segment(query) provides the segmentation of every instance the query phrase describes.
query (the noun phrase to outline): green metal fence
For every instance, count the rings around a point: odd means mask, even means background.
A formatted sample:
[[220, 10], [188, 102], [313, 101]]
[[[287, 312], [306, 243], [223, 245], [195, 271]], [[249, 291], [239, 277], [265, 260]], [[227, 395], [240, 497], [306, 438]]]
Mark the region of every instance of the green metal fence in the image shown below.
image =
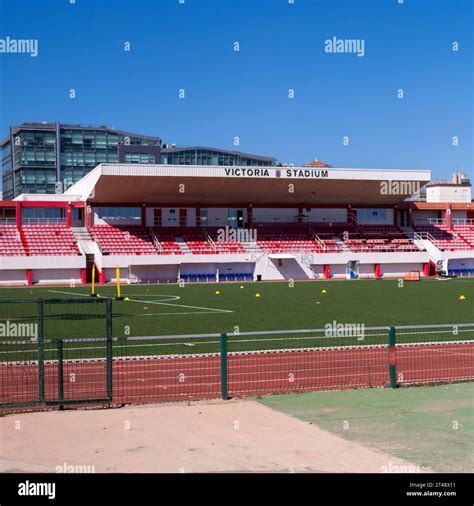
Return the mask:
[[[12, 322], [25, 324], [22, 335], [0, 338], [0, 407], [60, 406], [112, 403], [117, 404], [232, 397], [291, 392], [373, 387], [397, 387], [409, 385], [474, 380], [474, 323], [439, 325], [365, 327], [361, 329], [331, 328], [156, 336], [112, 337], [112, 301], [108, 299], [79, 299], [0, 302], [0, 317]], [[28, 323], [37, 325], [37, 336], [25, 335]]]

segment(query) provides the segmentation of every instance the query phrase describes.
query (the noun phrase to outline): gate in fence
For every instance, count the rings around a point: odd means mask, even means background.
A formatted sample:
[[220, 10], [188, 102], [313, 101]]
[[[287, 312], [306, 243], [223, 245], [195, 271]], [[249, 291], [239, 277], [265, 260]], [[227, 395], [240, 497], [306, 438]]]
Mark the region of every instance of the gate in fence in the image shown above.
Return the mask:
[[70, 299], [8, 300], [0, 301], [0, 407], [4, 408], [79, 405], [110, 403], [112, 399], [112, 300], [103, 298]]

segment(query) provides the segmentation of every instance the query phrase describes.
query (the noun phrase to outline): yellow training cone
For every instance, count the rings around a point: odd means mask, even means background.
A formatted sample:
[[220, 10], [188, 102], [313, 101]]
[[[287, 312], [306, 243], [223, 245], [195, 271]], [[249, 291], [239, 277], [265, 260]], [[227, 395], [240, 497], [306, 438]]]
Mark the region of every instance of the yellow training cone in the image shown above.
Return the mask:
[[216, 294], [214, 295], [220, 295], [220, 291], [218, 290], [217, 289], [214, 293]]
[[327, 292], [326, 288], [325, 290], [324, 288], [321, 292], [321, 293], [326, 294]]
[[463, 295], [462, 294], [459, 298], [459, 300], [464, 300], [467, 298]]
[[130, 300], [129, 297], [125, 297], [124, 299], [125, 301], [129, 301]]
[[258, 293], [254, 296], [257, 298], [261, 297], [262, 296]]
[[239, 288], [241, 289], [244, 289], [244, 286], [242, 285], [241, 284]]

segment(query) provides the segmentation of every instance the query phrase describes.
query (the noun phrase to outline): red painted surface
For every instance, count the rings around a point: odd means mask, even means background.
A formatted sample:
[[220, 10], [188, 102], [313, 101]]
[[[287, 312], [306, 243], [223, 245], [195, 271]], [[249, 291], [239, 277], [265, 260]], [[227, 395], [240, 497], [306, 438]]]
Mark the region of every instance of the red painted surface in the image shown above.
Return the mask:
[[33, 285], [33, 271], [30, 269], [28, 269], [27, 272], [27, 285], [29, 286]]
[[429, 276], [430, 274], [430, 264], [428, 263], [424, 263], [423, 266], [423, 275], [425, 276]]
[[[230, 354], [228, 358], [228, 385], [230, 397], [291, 392], [376, 387], [389, 387], [389, 358], [396, 362], [397, 380], [400, 385], [448, 381], [474, 380], [474, 342], [468, 343], [437, 344], [429, 343], [421, 345], [400, 346], [390, 355], [386, 346], [374, 347], [320, 349], [309, 351], [286, 351], [278, 352]], [[220, 359], [219, 355], [205, 356], [190, 355], [186, 357], [115, 358], [113, 362], [113, 403], [137, 403], [212, 398], [220, 398]], [[105, 397], [106, 389], [105, 360], [64, 361], [64, 391], [66, 399], [80, 399]], [[10, 364], [0, 363], [0, 403], [36, 401], [38, 393], [38, 371], [36, 363]], [[46, 399], [57, 400], [58, 383], [56, 362], [45, 362], [45, 387]], [[67, 381], [73, 376], [74, 382]]]
[[26, 256], [30, 256], [30, 254], [29, 247], [23, 230], [20, 225], [18, 228], [18, 230], [22, 244], [26, 254]]
[[86, 273], [86, 269], [84, 268], [82, 269], [81, 270], [81, 282], [82, 284], [86, 284], [87, 283], [86, 279], [87, 279]]
[[381, 269], [380, 264], [375, 264], [374, 269], [374, 274], [377, 279], [380, 279], [382, 277], [381, 273]]
[[324, 278], [326, 279], [330, 279], [331, 276], [330, 265], [326, 264], [325, 266], [324, 264]]
[[106, 282], [106, 269], [104, 268], [100, 271], [99, 272], [99, 284], [105, 284]]

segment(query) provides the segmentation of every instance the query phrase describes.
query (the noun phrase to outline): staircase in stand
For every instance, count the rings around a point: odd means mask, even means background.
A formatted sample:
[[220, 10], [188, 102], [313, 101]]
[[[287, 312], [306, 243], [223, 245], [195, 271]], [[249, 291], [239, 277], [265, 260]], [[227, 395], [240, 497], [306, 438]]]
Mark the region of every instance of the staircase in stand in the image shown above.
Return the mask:
[[178, 243], [179, 246], [183, 254], [189, 255], [193, 254], [191, 250], [184, 239], [183, 238], [179, 236], [180, 237], [175, 237], [176, 243]]
[[77, 242], [78, 247], [82, 254], [95, 254], [99, 247], [95, 241], [94, 241], [86, 227], [72, 227], [71, 230]]

